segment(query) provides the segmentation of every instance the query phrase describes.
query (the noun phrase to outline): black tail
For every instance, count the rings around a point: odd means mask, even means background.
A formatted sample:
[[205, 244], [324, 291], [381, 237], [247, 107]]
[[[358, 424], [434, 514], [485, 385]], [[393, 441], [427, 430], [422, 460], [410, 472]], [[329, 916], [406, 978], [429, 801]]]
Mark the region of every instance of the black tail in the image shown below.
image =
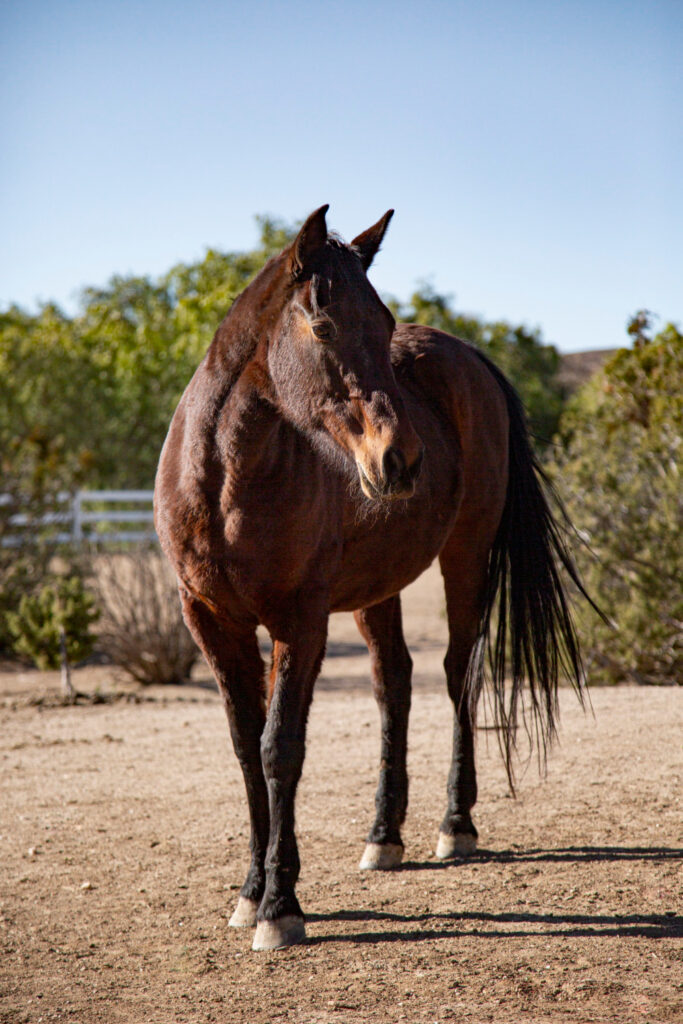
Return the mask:
[[[468, 667], [467, 696], [473, 713], [485, 682], [485, 656], [488, 651], [491, 666], [493, 707], [510, 784], [514, 790], [512, 763], [521, 704], [524, 724], [544, 756], [556, 730], [559, 676], [566, 673], [584, 703], [584, 673], [577, 635], [572, 619], [569, 600], [560, 573], [560, 565], [581, 594], [595, 607], [584, 588], [543, 489], [553, 494], [565, 519], [565, 513], [531, 448], [523, 406], [514, 388], [495, 365], [478, 352], [505, 395], [509, 416], [509, 476], [505, 508], [490, 557], [488, 589], [479, 638]], [[526, 679], [530, 696], [531, 716], [525, 715], [521, 699]], [[497, 607], [497, 624], [492, 628], [492, 620]], [[511, 679], [506, 688], [506, 675]]]

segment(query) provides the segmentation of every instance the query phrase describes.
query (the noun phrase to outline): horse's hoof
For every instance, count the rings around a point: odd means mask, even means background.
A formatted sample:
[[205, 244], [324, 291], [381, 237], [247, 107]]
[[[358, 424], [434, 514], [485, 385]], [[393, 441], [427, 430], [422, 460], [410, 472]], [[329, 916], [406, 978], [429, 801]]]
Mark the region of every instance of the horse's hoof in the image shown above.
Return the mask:
[[459, 833], [455, 835], [450, 835], [440, 832], [436, 849], [436, 857], [442, 860], [469, 856], [475, 852], [477, 848], [477, 837], [469, 833]]
[[365, 848], [364, 852], [359, 865], [360, 870], [390, 870], [399, 867], [401, 863], [403, 855], [403, 846], [396, 844], [382, 844], [368, 843]]
[[240, 896], [236, 907], [229, 921], [229, 926], [234, 928], [249, 927], [254, 927], [257, 922], [257, 917], [258, 903], [242, 896]]
[[302, 918], [292, 915], [288, 915], [273, 921], [264, 920], [258, 922], [252, 946], [254, 951], [268, 951], [287, 947], [303, 942], [306, 936], [304, 922]]

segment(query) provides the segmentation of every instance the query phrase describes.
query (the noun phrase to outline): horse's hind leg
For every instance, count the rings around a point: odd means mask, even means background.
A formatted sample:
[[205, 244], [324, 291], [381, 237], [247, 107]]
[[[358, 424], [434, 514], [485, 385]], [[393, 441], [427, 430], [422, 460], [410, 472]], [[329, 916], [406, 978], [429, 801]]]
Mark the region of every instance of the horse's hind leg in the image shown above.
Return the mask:
[[379, 782], [375, 798], [376, 816], [360, 865], [360, 869], [389, 869], [399, 865], [404, 854], [400, 830], [406, 815], [408, 797], [407, 758], [407, 733], [411, 694], [411, 680], [412, 662], [403, 637], [400, 599], [397, 595], [377, 605], [355, 612], [355, 620], [370, 650], [373, 690], [380, 709], [382, 738]]
[[477, 784], [474, 751], [473, 721], [469, 704], [464, 691], [468, 664], [478, 634], [486, 577], [485, 562], [476, 567], [471, 559], [468, 567], [460, 554], [456, 561], [446, 549], [440, 558], [446, 593], [446, 602], [450, 639], [444, 665], [446, 671], [448, 691], [454, 706], [452, 757], [447, 786], [447, 810], [440, 827], [436, 855], [441, 859], [469, 855], [477, 849], [477, 831], [472, 821], [471, 812], [477, 798]]
[[251, 862], [236, 908], [229, 922], [232, 927], [255, 926], [257, 910], [265, 888], [265, 858], [269, 834], [268, 796], [261, 762], [260, 743], [265, 721], [264, 690], [264, 669], [254, 629], [233, 632], [202, 603], [180, 591], [185, 619], [196, 641], [206, 657], [217, 680], [226, 710], [234, 748], [242, 770], [248, 799], [251, 830], [250, 846]]

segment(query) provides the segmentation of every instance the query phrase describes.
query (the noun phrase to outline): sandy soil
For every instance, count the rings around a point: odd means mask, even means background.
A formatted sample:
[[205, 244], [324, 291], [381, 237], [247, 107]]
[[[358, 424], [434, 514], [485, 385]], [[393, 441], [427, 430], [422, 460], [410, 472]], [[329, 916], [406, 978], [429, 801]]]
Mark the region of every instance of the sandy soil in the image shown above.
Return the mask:
[[[339, 1024], [348, 1022], [555, 1021], [665, 1022], [683, 1019], [681, 809], [683, 690], [625, 688], [593, 691], [594, 716], [582, 713], [571, 693], [563, 693], [561, 738], [543, 779], [532, 760], [521, 780], [518, 800], [510, 799], [493, 733], [478, 733], [480, 852], [468, 861], [444, 866], [432, 854], [444, 801], [451, 715], [441, 672], [445, 627], [436, 572], [430, 572], [406, 594], [406, 620], [416, 677], [410, 738], [411, 803], [405, 829], [406, 863], [400, 872], [361, 874], [356, 868], [371, 818], [378, 754], [378, 719], [367, 681], [367, 657], [348, 615], [333, 619], [329, 652], [311, 713], [307, 760], [298, 798], [298, 833], [303, 866], [298, 892], [309, 922], [307, 945], [274, 954], [252, 954], [249, 933], [226, 927], [246, 869], [246, 802], [218, 699], [203, 668], [193, 687], [143, 692], [143, 700], [59, 707], [55, 674], [0, 672], [2, 803], [0, 810], [0, 1020], [4, 1022], [249, 1022], [255, 1024]], [[127, 691], [106, 668], [77, 672], [78, 689], [109, 693]]]

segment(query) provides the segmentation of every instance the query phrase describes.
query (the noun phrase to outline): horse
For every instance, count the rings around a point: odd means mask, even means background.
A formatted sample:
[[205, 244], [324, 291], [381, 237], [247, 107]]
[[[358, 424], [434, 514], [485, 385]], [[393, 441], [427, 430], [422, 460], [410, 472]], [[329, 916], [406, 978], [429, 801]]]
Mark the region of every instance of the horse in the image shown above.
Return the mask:
[[[484, 685], [486, 649], [491, 656], [493, 701], [508, 766], [526, 677], [534, 720], [544, 743], [556, 727], [558, 674], [565, 669], [579, 690], [582, 684], [581, 659], [561, 567], [580, 585], [539, 475], [519, 398], [504, 376], [482, 353], [462, 341], [426, 326], [398, 324], [366, 276], [393, 215], [392, 209], [348, 245], [326, 228], [327, 204], [309, 215], [292, 243], [270, 260], [234, 302], [176, 408], [160, 458], [155, 487], [155, 523], [159, 540], [177, 575], [185, 621], [215, 675], [244, 779], [250, 815], [250, 865], [229, 925], [255, 928], [253, 950], [272, 950], [305, 940], [304, 916], [295, 892], [300, 865], [294, 826], [295, 796], [304, 758], [307, 715], [325, 649], [329, 614], [351, 610], [370, 652], [372, 685], [381, 715], [381, 757], [375, 817], [359, 867], [380, 870], [399, 867], [403, 853], [401, 834], [408, 798], [406, 751], [412, 663], [402, 632], [400, 592], [438, 557], [444, 581], [449, 638], [444, 670], [454, 710], [451, 763], [436, 853], [442, 860], [469, 854], [476, 848], [477, 831], [470, 815], [477, 796], [473, 736], [477, 701]], [[257, 639], [259, 623], [273, 639], [270, 671], [266, 672]]]

